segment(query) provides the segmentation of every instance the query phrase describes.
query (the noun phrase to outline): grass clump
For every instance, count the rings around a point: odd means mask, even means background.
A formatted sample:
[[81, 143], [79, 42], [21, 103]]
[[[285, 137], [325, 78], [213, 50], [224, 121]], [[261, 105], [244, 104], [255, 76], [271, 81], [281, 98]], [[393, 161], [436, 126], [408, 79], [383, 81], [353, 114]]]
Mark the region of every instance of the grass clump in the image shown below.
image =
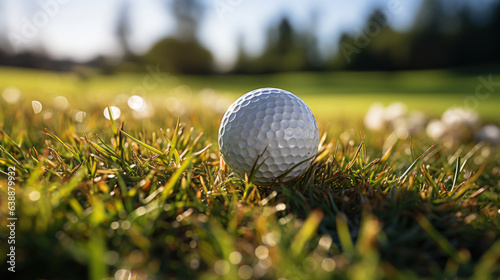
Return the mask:
[[[25, 100], [20, 110], [1, 104], [2, 132], [0, 138], [0, 172], [7, 177], [8, 167], [16, 167], [16, 214], [18, 221], [16, 245], [17, 275], [24, 279], [220, 279], [330, 279], [336, 277], [350, 279], [379, 279], [460, 278], [491, 279], [500, 278], [500, 186], [499, 153], [495, 148], [482, 144], [463, 144], [457, 153], [423, 138], [400, 142], [383, 151], [384, 137], [376, 134], [361, 135], [346, 127], [328, 128], [320, 121], [323, 135], [317, 157], [305, 174], [293, 182], [275, 182], [271, 187], [260, 187], [247, 180], [235, 177], [221, 159], [216, 142], [219, 115], [208, 112], [194, 112], [187, 118], [178, 119], [168, 114], [157, 114], [146, 120], [134, 120], [124, 112], [122, 119], [109, 121], [101, 115], [107, 104], [93, 103], [81, 106], [88, 114], [84, 122], [75, 121], [73, 110], [53, 111], [52, 115], [34, 114]], [[2, 217], [8, 217], [6, 178], [0, 181], [0, 212]], [[6, 236], [6, 218], [1, 218], [1, 236]], [[4, 270], [7, 255], [1, 254], [0, 259]], [[1, 242], [2, 252], [8, 244]]]

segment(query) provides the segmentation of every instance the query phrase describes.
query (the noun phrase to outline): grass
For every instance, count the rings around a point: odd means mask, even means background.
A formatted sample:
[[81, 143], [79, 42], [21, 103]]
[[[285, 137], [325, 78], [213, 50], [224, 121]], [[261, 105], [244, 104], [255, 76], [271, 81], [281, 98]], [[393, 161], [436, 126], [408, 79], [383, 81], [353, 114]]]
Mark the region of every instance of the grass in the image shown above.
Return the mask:
[[[81, 81], [70, 75], [61, 77], [45, 72], [41, 84], [27, 83], [40, 72], [19, 72], [15, 69], [2, 69], [14, 78], [8, 82], [22, 89], [23, 96], [17, 105], [1, 104], [0, 168], [3, 176], [0, 185], [0, 231], [2, 252], [7, 252], [7, 177], [8, 167], [16, 167], [16, 276], [20, 279], [176, 279], [329, 279], [333, 278], [358, 279], [496, 279], [500, 277], [500, 174], [498, 149], [481, 143], [465, 143], [451, 150], [422, 136], [399, 142], [385, 151], [386, 134], [364, 133], [359, 124], [359, 112], [344, 116], [342, 122], [325, 112], [318, 117], [322, 138], [317, 158], [305, 174], [293, 182], [262, 187], [234, 176], [220, 158], [216, 140], [221, 111], [211, 103], [206, 104], [195, 92], [209, 85], [226, 98], [246, 91], [247, 84], [259, 77], [206, 78], [176, 77], [168, 87], [149, 90], [146, 95], [156, 110], [151, 118], [139, 119], [122, 103], [122, 116], [115, 122], [102, 117], [105, 106], [117, 102], [116, 96], [137, 86], [142, 76], [95, 77], [88, 81]], [[305, 81], [325, 81], [326, 85], [317, 85], [306, 98], [330, 97], [318, 89], [331, 87], [326, 77], [304, 74], [291, 79], [288, 88], [304, 88]], [[165, 104], [161, 93], [193, 102], [181, 115], [173, 98]], [[71, 107], [60, 110], [50, 103], [56, 95], [67, 95]], [[380, 85], [372, 90], [382, 92], [390, 81], [378, 82], [377, 73], [356, 76]], [[432, 73], [415, 73], [416, 79], [426, 76], [434, 78], [431, 84], [448, 84], [451, 80]], [[30, 103], [34, 98], [45, 104], [41, 114], [34, 114]], [[75, 121], [75, 113], [80, 110], [88, 112], [83, 122]], [[274, 83], [285, 77], [277, 75], [255, 85]], [[6, 254], [1, 253], [2, 275], [6, 273]], [[356, 77], [352, 72], [337, 81]], [[485, 106], [496, 106], [494, 96]], [[448, 99], [453, 93], [443, 93], [439, 98]], [[410, 72], [399, 78], [410, 79]], [[188, 84], [192, 90], [177, 86]], [[498, 120], [498, 115], [489, 115], [491, 119]], [[473, 77], [462, 78], [473, 83]]]
[[495, 86], [492, 93], [486, 97], [487, 92], [482, 87], [479, 92], [487, 98], [479, 100], [476, 96], [476, 88], [481, 85], [480, 76], [487, 80], [490, 74], [493, 82], [500, 81], [500, 73], [491, 70], [481, 73], [437, 70], [431, 71], [418, 71], [387, 73], [383, 72], [372, 72], [292, 73], [246, 76], [242, 75], [222, 76], [180, 76], [163, 73], [160, 66], [151, 66], [146, 73], [128, 74], [120, 74], [112, 76], [100, 76], [92, 74], [80, 75], [73, 73], [58, 74], [42, 71], [11, 68], [0, 68], [0, 74], [3, 78], [0, 82], [0, 88], [16, 86], [31, 96], [42, 95], [53, 98], [60, 95], [71, 96], [74, 104], [93, 102], [100, 104], [111, 104], [116, 96], [122, 93], [130, 95], [135, 94], [144, 95], [154, 99], [157, 104], [164, 104], [165, 94], [179, 98], [187, 105], [199, 102], [198, 94], [202, 89], [211, 88], [231, 103], [242, 94], [252, 89], [271, 86], [287, 89], [299, 95], [311, 108], [317, 117], [326, 120], [358, 120], [374, 102], [381, 102], [386, 105], [397, 101], [404, 102], [410, 110], [420, 110], [434, 117], [439, 117], [441, 113], [452, 106], [477, 105], [476, 109], [485, 120], [499, 122], [500, 116], [497, 111], [500, 106], [499, 89]]

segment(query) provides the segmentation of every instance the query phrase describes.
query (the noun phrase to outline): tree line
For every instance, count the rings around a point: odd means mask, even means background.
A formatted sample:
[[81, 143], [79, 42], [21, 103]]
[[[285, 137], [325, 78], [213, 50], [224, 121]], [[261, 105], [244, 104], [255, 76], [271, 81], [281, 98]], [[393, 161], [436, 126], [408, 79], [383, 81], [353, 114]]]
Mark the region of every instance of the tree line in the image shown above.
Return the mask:
[[[493, 4], [487, 15], [474, 15], [466, 5], [455, 8], [453, 15], [447, 14], [447, 0], [425, 0], [420, 8], [412, 28], [403, 32], [394, 31], [389, 24], [391, 14], [383, 10], [374, 10], [366, 21], [364, 27], [354, 34], [344, 33], [338, 43], [336, 54], [326, 57], [320, 54], [313, 24], [305, 31], [295, 30], [288, 17], [284, 17], [266, 31], [266, 44], [261, 54], [253, 56], [246, 53], [241, 41], [237, 60], [230, 72], [244, 74], [270, 73], [287, 71], [382, 70], [392, 71], [399, 70], [459, 67], [487, 64], [497, 65], [500, 61], [500, 4]], [[202, 21], [205, 7], [199, 0], [176, 0], [165, 4], [175, 17], [176, 27], [174, 34], [158, 41], [145, 54], [136, 54], [131, 51], [127, 37], [130, 33], [129, 6], [126, 0], [121, 7], [116, 27], [116, 37], [122, 49], [123, 56], [119, 64], [111, 63], [103, 56], [97, 57], [84, 65], [101, 69], [104, 73], [112, 73], [116, 71], [142, 71], [146, 65], [160, 64], [164, 70], [173, 73], [204, 74], [213, 74], [217, 72], [214, 66], [214, 58], [210, 51], [200, 43], [196, 35]], [[26, 52], [13, 55], [0, 49], [0, 64], [65, 71], [73, 69], [77, 64], [69, 60], [53, 60], [42, 52]]]

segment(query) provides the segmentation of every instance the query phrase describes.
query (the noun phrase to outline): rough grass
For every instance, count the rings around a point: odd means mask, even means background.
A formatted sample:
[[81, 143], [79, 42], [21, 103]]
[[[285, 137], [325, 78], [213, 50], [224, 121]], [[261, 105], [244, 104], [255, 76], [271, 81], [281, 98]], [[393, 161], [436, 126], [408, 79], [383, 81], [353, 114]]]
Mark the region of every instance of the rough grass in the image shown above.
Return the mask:
[[[0, 228], [2, 253], [7, 251], [7, 178], [8, 167], [16, 167], [16, 238], [16, 279], [130, 279], [246, 279], [385, 279], [456, 278], [495, 279], [500, 278], [500, 168], [500, 155], [497, 149], [481, 143], [466, 143], [451, 151], [423, 137], [398, 142], [387, 148], [386, 135], [364, 134], [355, 124], [320, 120], [321, 140], [318, 156], [309, 170], [295, 181], [286, 184], [278, 182], [269, 187], [261, 187], [234, 176], [220, 158], [216, 140], [220, 114], [201, 106], [180, 119], [160, 109], [149, 120], [136, 120], [125, 110], [117, 122], [104, 119], [103, 111], [107, 104], [91, 100], [87, 103], [77, 103], [80, 97], [68, 97], [70, 102], [88, 113], [84, 123], [74, 121], [74, 108], [59, 110], [46, 105], [41, 114], [34, 114], [27, 96], [15, 106], [1, 103], [0, 167], [2, 175], [0, 183]], [[6, 255], [1, 253], [2, 275], [6, 275]], [[50, 104], [50, 99], [36, 96], [43, 104]]]

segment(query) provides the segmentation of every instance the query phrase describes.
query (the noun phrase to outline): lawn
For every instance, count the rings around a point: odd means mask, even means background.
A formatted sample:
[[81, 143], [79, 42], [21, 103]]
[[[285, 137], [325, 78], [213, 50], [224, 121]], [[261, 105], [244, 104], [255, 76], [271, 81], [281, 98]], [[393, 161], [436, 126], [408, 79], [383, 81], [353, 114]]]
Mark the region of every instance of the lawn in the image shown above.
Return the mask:
[[[437, 118], [449, 107], [476, 98], [479, 114], [487, 122], [500, 122], [500, 96], [493, 91], [488, 97], [475, 95], [481, 77], [488, 80], [490, 72], [425, 71], [394, 73], [295, 73], [253, 76], [222, 76], [200, 77], [142, 73], [101, 76], [84, 69], [65, 74], [2, 67], [0, 71], [0, 91], [13, 86], [22, 92], [18, 101], [0, 101], [0, 221], [1, 275], [19, 279], [403, 279], [499, 279], [500, 272], [500, 153], [497, 147], [471, 141], [450, 147], [420, 135], [386, 146], [388, 134], [365, 131], [360, 120], [373, 102], [390, 103], [401, 100], [412, 110], [421, 110]], [[289, 183], [276, 182], [271, 186], [257, 186], [250, 181], [236, 177], [221, 159], [216, 139], [219, 122], [226, 108], [240, 95], [252, 89], [265, 86], [282, 87], [295, 93], [307, 103], [317, 117], [321, 140], [317, 158], [304, 175]], [[7, 270], [10, 251], [8, 217], [15, 217], [15, 275]], [[143, 95], [148, 109], [138, 113], [127, 106], [129, 95]], [[107, 105], [119, 106], [122, 115], [115, 121], [104, 118], [104, 112]], [[492, 81], [500, 81], [500, 74], [492, 72]], [[15, 194], [15, 210], [8, 202]]]
[[[317, 117], [328, 121], [340, 118], [350, 119], [354, 118], [359, 119], [374, 102], [381, 102], [386, 105], [397, 101], [405, 103], [410, 110], [420, 110], [433, 116], [437, 117], [448, 108], [454, 106], [468, 106], [478, 111], [484, 119], [499, 122], [500, 92], [500, 72], [489, 69], [480, 72], [464, 71], [444, 71], [440, 70], [397, 72], [393, 73], [377, 72], [290, 73], [261, 75], [191, 76], [179, 76], [162, 72], [160, 66], [150, 66], [145, 73], [131, 74], [121, 74], [110, 76], [100, 76], [88, 71], [80, 71], [70, 74], [58, 74], [41, 71], [10, 68], [0, 68], [0, 88], [15, 86], [26, 92], [30, 96], [54, 97], [61, 95], [72, 96], [77, 103], [87, 103], [90, 99], [102, 103], [111, 103], [118, 94], [138, 94], [156, 98], [163, 104], [165, 97], [173, 95], [182, 99], [198, 99], [198, 94], [202, 89], [211, 88], [219, 95], [226, 98], [231, 103], [242, 94], [252, 89], [271, 86], [287, 89], [299, 95], [311, 108]], [[493, 81], [490, 91], [482, 86], [476, 95], [477, 88], [484, 84], [480, 80]], [[188, 91], [175, 91], [180, 86], [186, 86]]]

